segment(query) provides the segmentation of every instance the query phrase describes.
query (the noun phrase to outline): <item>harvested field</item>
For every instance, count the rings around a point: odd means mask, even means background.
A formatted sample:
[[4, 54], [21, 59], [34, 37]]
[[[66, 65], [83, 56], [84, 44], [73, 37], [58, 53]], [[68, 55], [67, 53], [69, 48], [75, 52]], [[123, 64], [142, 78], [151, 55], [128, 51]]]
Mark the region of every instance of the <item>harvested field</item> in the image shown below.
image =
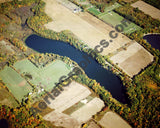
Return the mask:
[[91, 92], [85, 87], [78, 83], [73, 81], [69, 86], [62, 88], [64, 89], [59, 96], [54, 99], [56, 100], [50, 101], [51, 103], [50, 105], [49, 103], [49, 107], [56, 110], [56, 111], [61, 112], [65, 110], [81, 100], [85, 98], [91, 94]]
[[79, 122], [75, 119], [73, 117], [69, 117], [71, 116], [55, 111], [52, 111], [52, 112], [44, 116], [43, 119], [51, 122], [56, 126], [60, 126], [64, 128], [79, 128], [80, 126]]
[[109, 111], [111, 112], [107, 112], [99, 122], [100, 124], [101, 125], [105, 128], [131, 128], [131, 126], [124, 120], [118, 115], [116, 113]]
[[88, 124], [90, 125], [86, 128], [100, 128], [100, 126], [99, 126], [93, 121], [92, 121]]
[[156, 19], [159, 19], [160, 21], [160, 10], [148, 4], [143, 1], [138, 1], [134, 3], [130, 6], [134, 6], [132, 7], [137, 8], [147, 14]]
[[[59, 32], [63, 30], [70, 30], [78, 37], [82, 40], [92, 48], [94, 49], [95, 46], [99, 45], [100, 41], [103, 39], [110, 40], [109, 33], [112, 29], [113, 30], [115, 29], [109, 26], [110, 25], [105, 24], [105, 26], [101, 26], [107, 28], [105, 31], [101, 31], [95, 26], [94, 26], [86, 21], [90, 17], [94, 19], [95, 17], [89, 14], [90, 16], [85, 20], [77, 15], [73, 13], [68, 9], [55, 1], [45, 0], [44, 0], [46, 3], [45, 11], [53, 20], [53, 22], [51, 22], [45, 25], [48, 29], [51, 29], [55, 31]], [[119, 34], [118, 38], [114, 39], [114, 43], [111, 43], [107, 48], [106, 47], [102, 53], [104, 55], [108, 55], [106, 54], [111, 53], [125, 44], [129, 41], [131, 41], [128, 39], [124, 40], [121, 34]], [[101, 21], [97, 19], [96, 21], [100, 22]]]
[[104, 107], [104, 103], [101, 99], [97, 98], [95, 98], [92, 100], [84, 106], [79, 109], [71, 114], [71, 116], [78, 120], [79, 122], [83, 123], [89, 120], [90, 119], [92, 119], [90, 118], [98, 112], [102, 110], [101, 109]]
[[113, 62], [113, 63], [118, 64], [119, 67], [123, 70], [130, 76], [132, 77], [138, 73], [149, 64], [153, 61], [153, 56], [146, 50], [140, 45], [138, 43], [134, 42], [134, 43], [130, 45], [127, 49], [127, 50], [120, 51], [120, 52], [110, 58]]

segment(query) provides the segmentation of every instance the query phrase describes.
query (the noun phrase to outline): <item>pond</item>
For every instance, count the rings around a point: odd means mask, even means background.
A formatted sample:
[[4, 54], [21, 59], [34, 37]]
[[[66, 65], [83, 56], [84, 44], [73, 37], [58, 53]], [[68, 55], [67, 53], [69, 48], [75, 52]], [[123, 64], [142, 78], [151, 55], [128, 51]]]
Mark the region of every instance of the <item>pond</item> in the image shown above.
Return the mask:
[[142, 38], [148, 41], [146, 42], [149, 42], [153, 48], [155, 48], [159, 50], [160, 50], [160, 34], [148, 34], [150, 35], [146, 35]]
[[98, 82], [99, 82], [101, 86], [102, 86], [110, 92], [111, 92], [112, 96], [122, 103], [126, 103], [124, 88], [120, 79], [120, 78], [111, 72], [105, 69], [95, 60], [87, 54], [83, 52], [78, 50], [72, 46], [64, 42], [60, 41], [47, 39], [39, 36], [37, 35], [30, 35], [26, 40], [25, 42], [27, 46], [40, 53], [51, 53], [58, 54], [62, 56], [66, 56], [76, 62], [83, 67], [82, 63], [80, 62], [84, 61], [83, 62], [85, 61], [87, 65], [86, 66], [84, 69], [85, 72], [89, 78], [94, 79]]

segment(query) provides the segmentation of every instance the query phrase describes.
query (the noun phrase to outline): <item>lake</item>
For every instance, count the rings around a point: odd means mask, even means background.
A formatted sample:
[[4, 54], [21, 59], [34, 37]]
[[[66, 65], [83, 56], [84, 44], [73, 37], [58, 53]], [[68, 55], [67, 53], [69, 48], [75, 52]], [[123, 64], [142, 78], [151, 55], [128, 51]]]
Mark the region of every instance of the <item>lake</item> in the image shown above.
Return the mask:
[[142, 38], [148, 41], [146, 42], [149, 42], [153, 48], [155, 48], [160, 50], [160, 34], [148, 34], [150, 35], [146, 35]]
[[[83, 62], [85, 61], [86, 63], [87, 64], [85, 69], [84, 70], [88, 77], [95, 80], [100, 83], [101, 87], [102, 86], [110, 92], [114, 98], [123, 103], [126, 103], [126, 99], [125, 95], [124, 88], [121, 81], [119, 77], [118, 77], [110, 71], [109, 71], [105, 69], [95, 60], [87, 54], [64, 42], [55, 40], [48, 39], [41, 37], [37, 35], [30, 35], [26, 40], [25, 42], [27, 46], [40, 53], [51, 53], [58, 54], [62, 56], [66, 56], [68, 57], [79, 64], [79, 65]], [[82, 65], [81, 65], [82, 67], [84, 66]], [[91, 63], [88, 63], [89, 62]]]

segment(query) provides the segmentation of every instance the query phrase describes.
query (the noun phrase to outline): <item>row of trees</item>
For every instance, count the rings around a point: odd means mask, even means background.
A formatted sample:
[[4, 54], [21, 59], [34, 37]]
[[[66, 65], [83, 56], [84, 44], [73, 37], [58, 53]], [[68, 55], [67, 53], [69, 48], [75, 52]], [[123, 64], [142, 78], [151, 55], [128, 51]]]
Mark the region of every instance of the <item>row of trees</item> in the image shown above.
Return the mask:
[[160, 21], [152, 18], [152, 17], [139, 10], [138, 8], [135, 8], [127, 4], [125, 5], [115, 9], [115, 13], [116, 12], [124, 17], [129, 20], [135, 23], [143, 28], [147, 30], [151, 28], [156, 30], [160, 32], [160, 30], [158, 30], [158, 29], [160, 25]]
[[27, 46], [22, 42], [24, 41], [22, 41], [17, 38], [14, 38], [10, 40], [13, 44], [14, 45], [24, 52], [27, 51]]

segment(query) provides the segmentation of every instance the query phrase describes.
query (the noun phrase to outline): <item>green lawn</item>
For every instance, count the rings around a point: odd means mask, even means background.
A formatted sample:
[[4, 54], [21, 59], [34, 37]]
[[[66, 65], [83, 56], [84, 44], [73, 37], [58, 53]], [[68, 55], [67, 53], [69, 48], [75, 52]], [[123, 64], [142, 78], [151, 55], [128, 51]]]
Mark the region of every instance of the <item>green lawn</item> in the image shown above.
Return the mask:
[[31, 90], [32, 92], [32, 87], [27, 83], [25, 79], [20, 76], [16, 71], [11, 68], [7, 66], [0, 72], [0, 77], [9, 89], [16, 99], [20, 102], [21, 102], [23, 97], [25, 96], [23, 95], [27, 95]]
[[45, 90], [50, 91], [55, 87], [55, 83], [57, 83], [59, 82], [59, 78], [62, 76], [67, 76], [68, 73], [71, 72], [71, 67], [70, 67], [65, 63], [63, 61], [57, 60], [56, 61], [51, 63], [45, 67], [43, 68], [38, 68], [28, 60], [24, 60], [20, 61], [14, 64], [14, 66], [16, 69], [17, 70], [21, 72], [19, 73], [26, 75], [24, 74], [28, 74], [33, 78], [28, 78], [29, 81], [33, 84], [38, 86], [39, 85], [43, 86]]
[[[110, 12], [106, 12], [100, 15], [98, 15], [100, 19], [101, 19], [105, 22], [113, 26], [114, 28], [116, 25], [123, 24], [121, 22], [124, 18], [118, 14], [113, 11], [108, 11]], [[124, 27], [124, 31], [122, 32], [127, 33], [131, 33], [137, 30], [142, 29], [140, 27], [133, 23], [129, 23], [131, 24], [128, 24], [128, 27]]]
[[99, 11], [94, 7], [90, 8], [87, 10], [92, 14], [96, 16], [102, 13]]

